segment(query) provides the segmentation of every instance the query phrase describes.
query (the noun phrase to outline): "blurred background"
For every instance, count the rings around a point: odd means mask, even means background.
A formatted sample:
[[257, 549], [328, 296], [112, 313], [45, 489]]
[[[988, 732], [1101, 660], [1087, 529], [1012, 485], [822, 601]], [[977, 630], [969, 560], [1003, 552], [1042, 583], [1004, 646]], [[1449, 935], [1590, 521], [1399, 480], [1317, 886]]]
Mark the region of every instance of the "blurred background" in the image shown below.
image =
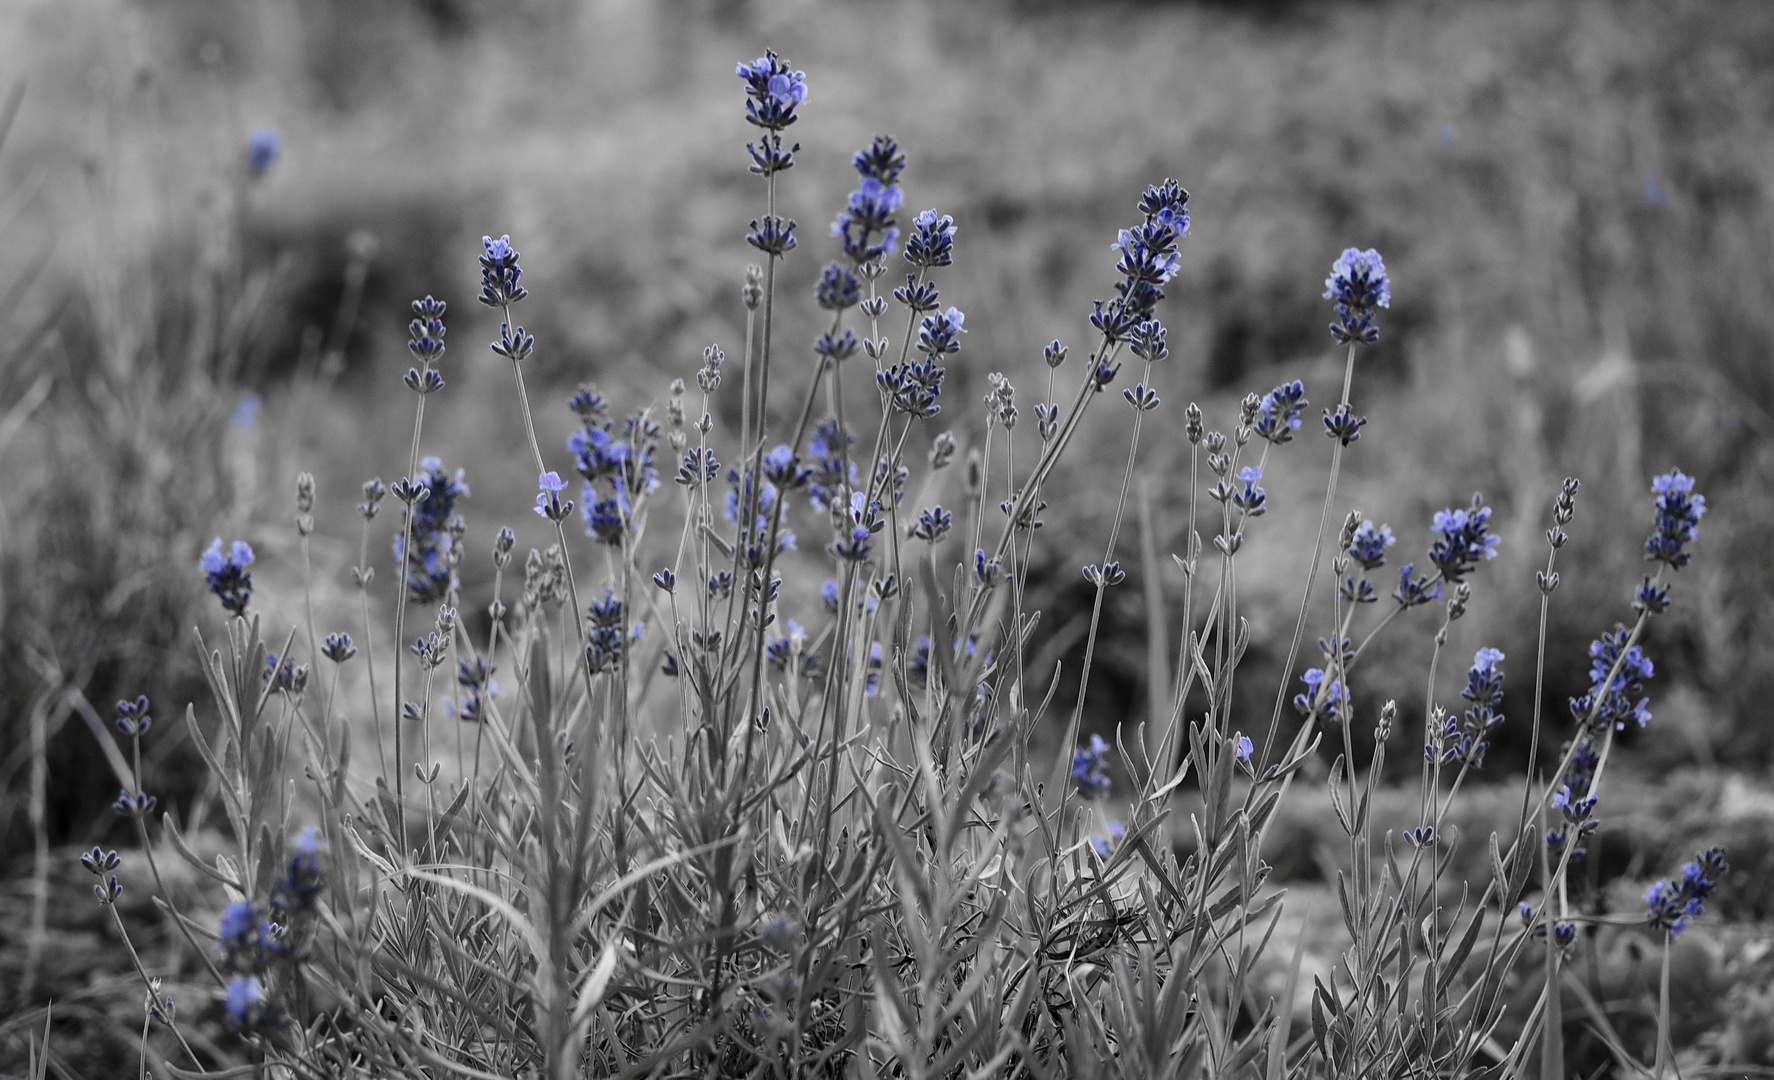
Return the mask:
[[[1342, 498], [1399, 535], [1392, 562], [1423, 561], [1430, 515], [1483, 491], [1504, 544], [1452, 634], [1436, 696], [1452, 705], [1472, 651], [1494, 645], [1510, 655], [1506, 725], [1487, 771], [1518, 776], [1525, 762], [1543, 533], [1562, 476], [1584, 482], [1551, 616], [1545, 701], [1555, 753], [1569, 698], [1588, 687], [1587, 642], [1626, 617], [1651, 516], [1648, 478], [1679, 464], [1709, 500], [1696, 555], [1649, 634], [1654, 724], [1629, 736], [1589, 867], [1597, 904], [1622, 910], [1701, 845], [1726, 842], [1736, 869], [1678, 971], [1682, 1040], [1700, 1060], [1774, 1064], [1774, 995], [1763, 923], [1774, 904], [1774, 557], [1774, 7], [1751, 2], [1034, 2], [1030, 0], [505, 0], [90, 0], [79, 5], [13, 0], [0, 6], [0, 907], [0, 1059], [16, 1050], [45, 1003], [129, 1052], [141, 994], [93, 957], [110, 932], [63, 851], [129, 839], [107, 808], [118, 787], [94, 736], [118, 696], [151, 695], [159, 722], [145, 748], [157, 796], [183, 816], [203, 797], [201, 768], [182, 729], [186, 702], [203, 704], [193, 626], [214, 640], [222, 622], [195, 566], [212, 535], [250, 540], [270, 637], [288, 632], [302, 601], [291, 481], [303, 469], [320, 481], [312, 575], [321, 631], [354, 626], [359, 484], [404, 472], [411, 398], [401, 386], [407, 301], [431, 292], [451, 304], [447, 391], [432, 401], [425, 450], [469, 471], [465, 610], [489, 598], [491, 535], [504, 523], [538, 546], [531, 470], [503, 363], [485, 351], [498, 320], [474, 304], [480, 236], [510, 233], [532, 294], [518, 314], [539, 341], [530, 371], [546, 451], [563, 461], [570, 390], [591, 380], [623, 411], [659, 402], [712, 341], [742, 351], [744, 224], [763, 211], [733, 64], [773, 48], [808, 74], [797, 167], [784, 177], [781, 211], [801, 222], [802, 247], [785, 265], [779, 339], [790, 349], [816, 334], [810, 284], [834, 250], [824, 231], [853, 183], [848, 157], [878, 132], [900, 139], [908, 212], [935, 205], [958, 220], [957, 263], [939, 282], [968, 323], [941, 424], [977, 443], [988, 371], [1006, 372], [1031, 408], [1045, 382], [1044, 343], [1089, 347], [1088, 306], [1113, 286], [1112, 240], [1146, 184], [1174, 176], [1194, 193], [1182, 270], [1162, 308], [1173, 355], [1157, 380], [1171, 422], [1190, 399], [1228, 431], [1241, 395], [1301, 377], [1317, 408], [1335, 403], [1341, 371], [1321, 282], [1343, 247], [1378, 247], [1392, 275], [1393, 303], [1358, 367], [1354, 400], [1370, 424], [1347, 460]], [[1251, 528], [1241, 597], [1253, 634], [1240, 705], [1263, 728], [1279, 682], [1329, 455], [1310, 437], [1270, 456], [1270, 514]], [[1076, 672], [1091, 600], [1077, 566], [1099, 560], [1126, 428], [1102, 408], [1062, 471], [1027, 583], [1044, 616], [1037, 656]], [[1113, 591], [1086, 729], [1145, 715], [1144, 588]], [[1166, 609], [1180, 605], [1188, 446], [1167, 422], [1141, 450]], [[1355, 681], [1364, 700], [1422, 701], [1432, 619], [1404, 617]], [[1306, 796], [1276, 832], [1277, 880], [1322, 880], [1328, 816]], [[1627, 1003], [1643, 1001], [1645, 973], [1624, 938], [1597, 983]], [[1478, 793], [1469, 830], [1512, 829], [1508, 796]], [[390, 512], [370, 532], [371, 563], [389, 569]], [[143, 931], [162, 970], [177, 969], [177, 948]], [[1138, 562], [1138, 530], [1127, 530], [1120, 557]]]

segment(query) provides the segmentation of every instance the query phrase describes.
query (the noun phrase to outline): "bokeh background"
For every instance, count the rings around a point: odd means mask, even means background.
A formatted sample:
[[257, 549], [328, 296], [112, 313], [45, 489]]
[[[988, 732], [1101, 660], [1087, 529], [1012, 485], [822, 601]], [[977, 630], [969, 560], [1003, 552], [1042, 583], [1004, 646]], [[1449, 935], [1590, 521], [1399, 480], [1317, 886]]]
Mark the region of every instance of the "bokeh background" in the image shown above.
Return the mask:
[[[509, 233], [524, 256], [539, 424], [560, 460], [572, 387], [590, 380], [625, 409], [659, 401], [713, 341], [739, 349], [745, 223], [761, 212], [733, 64], [775, 47], [813, 88], [782, 197], [804, 240], [784, 272], [783, 343], [815, 334], [809, 294], [857, 147], [891, 132], [908, 153], [907, 210], [938, 206], [959, 222], [957, 265], [942, 281], [969, 330], [943, 419], [965, 443], [979, 440], [988, 371], [1038, 395], [1046, 341], [1086, 345], [1088, 306], [1112, 285], [1111, 241], [1146, 183], [1173, 176], [1194, 192], [1182, 271], [1162, 309], [1174, 354], [1157, 381], [1173, 421], [1188, 399], [1229, 430], [1241, 395], [1301, 377], [1317, 406], [1334, 403], [1342, 360], [1330, 341], [1321, 281], [1344, 246], [1378, 247], [1393, 275], [1393, 304], [1355, 379], [1368, 430], [1348, 460], [1344, 498], [1400, 535], [1393, 564], [1422, 556], [1431, 513], [1483, 491], [1505, 543], [1453, 633], [1437, 696], [1455, 702], [1466, 656], [1486, 644], [1510, 654], [1506, 726], [1489, 771], [1519, 774], [1525, 763], [1542, 533], [1561, 477], [1584, 481], [1551, 617], [1544, 709], [1555, 725], [1587, 683], [1587, 642], [1626, 614], [1650, 517], [1648, 477], [1679, 464], [1709, 498], [1697, 555], [1650, 634], [1655, 723], [1630, 737], [1589, 871], [1598, 904], [1629, 911], [1643, 885], [1712, 841], [1732, 847], [1720, 921], [1689, 936], [1677, 970], [1678, 1036], [1697, 1062], [1774, 1065], [1768, 886], [1774, 882], [1774, 556], [1774, 8], [1751, 2], [1014, 2], [1010, 0], [507, 0], [92, 0], [78, 5], [12, 0], [0, 11], [0, 874], [0, 1062], [42, 1021], [45, 1001], [93, 1037], [66, 1049], [69, 1074], [131, 1047], [141, 995], [65, 852], [129, 839], [105, 809], [117, 790], [93, 729], [116, 697], [150, 694], [159, 722], [146, 750], [162, 801], [187, 817], [205, 796], [181, 714], [202, 697], [192, 627], [218, 632], [195, 562], [212, 535], [250, 539], [268, 619], [291, 626], [304, 588], [291, 488], [299, 469], [320, 480], [312, 579], [322, 629], [349, 627], [361, 481], [404, 471], [410, 397], [400, 385], [407, 301], [430, 292], [451, 303], [447, 391], [433, 402], [426, 449], [470, 474], [465, 609], [485, 604], [492, 532], [507, 523], [534, 544], [533, 482], [504, 368], [485, 349], [497, 320], [474, 304], [479, 236]], [[1242, 596], [1253, 639], [1240, 703], [1260, 730], [1275, 696], [1327, 463], [1316, 438], [1271, 457], [1270, 514], [1252, 528]], [[1091, 596], [1076, 567], [1099, 559], [1125, 428], [1101, 409], [1061, 475], [1027, 584], [1045, 614], [1036, 656], [1077, 670]], [[1146, 574], [1178, 604], [1188, 447], [1168, 424], [1141, 452], [1158, 566], [1140, 566], [1135, 532], [1121, 546], [1138, 586], [1114, 592], [1086, 725], [1105, 734], [1146, 712]], [[1430, 620], [1401, 621], [1356, 687], [1369, 700], [1422, 701]], [[1307, 795], [1271, 844], [1279, 878], [1310, 892], [1333, 860], [1323, 807]], [[1623, 935], [1594, 978], [1617, 1023], [1644, 1006], [1648, 968]], [[1510, 829], [1509, 795], [1479, 791], [1467, 829]], [[145, 904], [131, 909], [161, 970], [180, 965]], [[281, 152], [263, 173], [248, 167], [248, 138], [274, 131]], [[371, 531], [372, 561], [388, 568], [389, 513]]]

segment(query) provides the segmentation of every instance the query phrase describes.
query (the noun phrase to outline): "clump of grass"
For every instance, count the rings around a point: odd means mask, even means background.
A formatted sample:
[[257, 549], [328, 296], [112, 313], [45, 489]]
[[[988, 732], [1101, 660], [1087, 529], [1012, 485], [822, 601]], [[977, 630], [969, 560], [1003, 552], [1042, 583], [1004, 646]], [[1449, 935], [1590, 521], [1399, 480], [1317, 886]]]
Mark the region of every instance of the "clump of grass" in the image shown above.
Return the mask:
[[[802, 243], [779, 207], [807, 83], [774, 53], [739, 67], [763, 205], [745, 237], [760, 259], [738, 292], [747, 326], [735, 363], [716, 345], [656, 402], [622, 415], [591, 386], [576, 392], [566, 458], [538, 440], [524, 367], [540, 345], [516, 320], [529, 291], [510, 238], [484, 238], [480, 302], [499, 316], [492, 350], [510, 373], [551, 545], [517, 563], [515, 533], [499, 529], [484, 635], [462, 613], [470, 472], [427, 457], [426, 402], [449, 389], [444, 302], [416, 300], [410, 332], [413, 431], [403, 475], [364, 485], [356, 626], [267, 626], [255, 606], [251, 547], [218, 536], [200, 565], [228, 620], [202, 636], [214, 729], [184, 720], [209, 769], [230, 850], [206, 860], [150, 796], [137, 752], [117, 811], [133, 821], [154, 878], [174, 852], [227, 893], [221, 915], [165, 909], [212, 979], [196, 998], [232, 1031], [213, 1052], [185, 1039], [170, 995], [136, 962], [165, 1037], [142, 1040], [144, 1064], [166, 1072], [253, 1064], [279, 1075], [1084, 1076], [1559, 1073], [1566, 966], [1606, 928], [1639, 923], [1667, 955], [1728, 868], [1712, 851], [1647, 895], [1648, 915], [1599, 914], [1570, 872], [1586, 856], [1618, 730], [1648, 721], [1643, 629], [1666, 608], [1706, 505], [1679, 470], [1658, 477], [1649, 574], [1591, 648], [1590, 690], [1557, 725], [1534, 712], [1530, 738], [1565, 741], [1556, 770], [1522, 777], [1517, 814], [1490, 839], [1482, 880], [1448, 880], [1461, 842], [1448, 817], [1500, 724], [1505, 652], [1479, 649], [1458, 706], [1437, 702], [1435, 670], [1498, 542], [1482, 495], [1434, 515], [1427, 555], [1380, 576], [1399, 537], [1338, 502], [1340, 471], [1371, 430], [1356, 407], [1359, 351], [1377, 339], [1392, 285], [1376, 250], [1346, 249], [1325, 284], [1345, 362], [1335, 406], [1321, 411], [1331, 464], [1282, 684], [1260, 715], [1232, 708], [1249, 630], [1239, 602], [1240, 551], [1270, 504], [1262, 482], [1307, 430], [1308, 388], [1295, 381], [1244, 398], [1222, 432], [1198, 407], [1166, 404], [1156, 387], [1171, 357], [1159, 306], [1184, 256], [1189, 194], [1174, 180], [1149, 186], [1115, 243], [1115, 278], [1078, 355], [1054, 341], [1036, 399], [993, 374], [983, 440], [965, 449], [942, 423], [948, 367], [968, 361], [966, 315], [943, 297], [965, 239], [949, 214], [903, 211], [901, 148], [883, 135], [854, 155], [859, 181], [830, 230], [836, 252], [813, 296], [826, 324], [805, 353], [782, 345], [778, 268]], [[1175, 636], [1153, 620], [1151, 721], [1080, 747], [1105, 596], [1159, 569], [1122, 553], [1143, 448], [1154, 437], [1187, 443], [1189, 526]], [[1080, 672], [1033, 670], [1024, 584], [1058, 463], [1091, 416], [1125, 407], [1126, 454], [1111, 467], [1102, 554], [1080, 568], [1094, 599]], [[1302, 982], [1302, 936], [1278, 993], [1258, 981], [1285, 903], [1261, 855], [1276, 815], [1324, 738], [1340, 745], [1325, 790], [1343, 842], [1335, 888], [1344, 936], [1330, 969]], [[1427, 617], [1434, 645], [1422, 704], [1363, 701], [1352, 676], [1393, 631]], [[1421, 758], [1414, 824], [1380, 833], [1371, 810], [1391, 746]], [[1579, 485], [1568, 479], [1551, 507], [1534, 671], [1545, 680], [1547, 624]], [[369, 528], [385, 505], [398, 511], [391, 597], [376, 589]], [[1317, 662], [1294, 679], [1315, 593], [1333, 606]], [[1665, 1007], [1651, 1065], [1612, 1040], [1621, 1068], [1662, 1071], [1671, 1060]], [[114, 912], [118, 855], [99, 849], [86, 860]], [[297, 482], [297, 533], [306, 574], [315, 485]], [[117, 725], [139, 751], [148, 702], [120, 705]], [[1033, 735], [1042, 724], [1064, 726], [1061, 754], [1042, 756]], [[392, 608], [395, 641], [377, 644], [372, 603]], [[1060, 679], [1078, 685], [1066, 715], [1048, 715]], [[737, 395], [737, 431], [716, 424], [717, 401]], [[1355, 725], [1373, 728], [1374, 755], [1356, 763]]]

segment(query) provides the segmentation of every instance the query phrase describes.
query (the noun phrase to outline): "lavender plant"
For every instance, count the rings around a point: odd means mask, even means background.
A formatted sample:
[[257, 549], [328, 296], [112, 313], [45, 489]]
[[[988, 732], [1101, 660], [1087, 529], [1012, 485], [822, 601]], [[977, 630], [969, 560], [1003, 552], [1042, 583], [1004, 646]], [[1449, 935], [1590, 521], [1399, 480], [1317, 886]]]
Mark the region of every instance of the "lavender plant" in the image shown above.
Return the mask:
[[[1561, 1072], [1561, 970], [1600, 917], [1572, 901], [1618, 730], [1648, 722], [1643, 634], [1688, 558], [1706, 502], [1678, 470], [1657, 479], [1651, 574], [1592, 648], [1591, 692], [1574, 701], [1558, 767], [1524, 777], [1519, 826], [1489, 838], [1490, 880], [1455, 884], [1449, 810], [1502, 724], [1503, 651], [1479, 649], [1456, 707], [1438, 703], [1436, 669], [1499, 541], [1482, 495], [1433, 515], [1423, 558], [1403, 565], [1388, 604], [1380, 574], [1400, 536], [1340, 504], [1337, 482], [1368, 421], [1354, 410], [1359, 350], [1377, 340], [1392, 285], [1377, 251], [1345, 250], [1325, 282], [1346, 364], [1336, 405], [1321, 412], [1331, 465], [1285, 669], [1270, 717], [1239, 715], [1232, 689], [1250, 638], [1240, 599], [1240, 555], [1310, 402], [1299, 380], [1244, 398], [1222, 432], [1192, 403], [1179, 426], [1190, 448], [1180, 630], [1154, 642], [1157, 707], [1143, 726], [1082, 740], [1106, 594], [1156, 565], [1122, 566], [1121, 534], [1169, 346], [1159, 307], [1183, 260], [1190, 194], [1172, 179], [1148, 187], [1116, 241], [1112, 293], [1089, 311], [1086, 347], [1047, 346], [1033, 439], [1016, 437], [1028, 394], [993, 372], [982, 418], [945, 396], [948, 367], [967, 362], [965, 314], [940, 295], [965, 244], [954, 217], [929, 208], [900, 229], [907, 156], [884, 135], [854, 155], [858, 183], [831, 226], [832, 256], [812, 296], [824, 326], [804, 351], [779, 340], [779, 266], [801, 247], [779, 191], [800, 147], [784, 140], [810, 98], [804, 75], [772, 52], [739, 68], [763, 208], [744, 239], [759, 254], [737, 295], [746, 317], [736, 371], [717, 345], [658, 402], [624, 413], [588, 385], [566, 402], [579, 425], [563, 447], [540, 441], [524, 372], [539, 343], [511, 315], [528, 294], [510, 237], [483, 240], [481, 301], [501, 319], [490, 348], [510, 370], [551, 546], [529, 550], [518, 587], [513, 530], [497, 531], [491, 598], [464, 595], [466, 474], [424, 454], [426, 400], [446, 390], [444, 302], [413, 303], [413, 435], [403, 476], [365, 484], [358, 566], [361, 625], [276, 633], [252, 607], [251, 547], [215, 541], [200, 562], [226, 622], [201, 632], [214, 726], [186, 722], [210, 769], [230, 849], [205, 860], [144, 790], [140, 759], [118, 803], [153, 860], [151, 829], [228, 897], [219, 915], [164, 907], [213, 977], [204, 993], [237, 1042], [200, 1056], [181, 1034], [173, 1003], [138, 961], [155, 1021], [179, 1037], [181, 1060], [151, 1063], [172, 1076], [251, 1063], [277, 1076], [1250, 1077], [1514, 1075]], [[1035, 539], [1058, 464], [1092, 414], [1126, 406], [1128, 443], [1100, 558], [1081, 568], [1094, 597], [1082, 669], [1053, 673], [1029, 666]], [[1279, 994], [1259, 980], [1284, 904], [1262, 855], [1276, 813], [1329, 739], [1328, 798], [1347, 843], [1334, 885], [1345, 937], [1331, 967], [1301, 986], [1303, 940]], [[1434, 643], [1421, 706], [1363, 699], [1354, 669], [1408, 620], [1424, 621]], [[1727, 869], [1715, 851], [1648, 893], [1646, 923], [1668, 946]], [[1422, 742], [1415, 827], [1380, 834], [1371, 813], [1389, 752]], [[1547, 616], [1578, 490], [1568, 479], [1554, 502], [1542, 594], [1531, 741], [1542, 741]], [[393, 595], [373, 599], [370, 529], [387, 492], [397, 499]], [[1317, 663], [1295, 670], [1316, 599], [1331, 607]], [[120, 854], [94, 849], [99, 903], [115, 903]], [[341, 702], [343, 667], [361, 655], [368, 697]], [[146, 700], [118, 706], [133, 745], [147, 733]], [[313, 479], [298, 483], [298, 533], [312, 531]], [[371, 605], [392, 609], [395, 641], [377, 647]], [[1059, 680], [1078, 680], [1070, 715], [1049, 715]], [[1355, 761], [1355, 725], [1371, 725], [1375, 749], [1364, 770]], [[736, 426], [716, 422], [719, 395], [737, 395]], [[1343, 521], [1323, 577], [1324, 540], [1335, 517]], [[486, 601], [483, 639], [461, 614]]]

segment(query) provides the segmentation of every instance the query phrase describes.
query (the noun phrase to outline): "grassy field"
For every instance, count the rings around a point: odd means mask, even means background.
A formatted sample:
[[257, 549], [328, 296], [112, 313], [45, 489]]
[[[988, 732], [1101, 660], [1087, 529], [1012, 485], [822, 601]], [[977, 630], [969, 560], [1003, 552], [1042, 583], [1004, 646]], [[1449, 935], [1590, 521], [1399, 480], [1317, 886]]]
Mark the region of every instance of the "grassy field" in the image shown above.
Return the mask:
[[[151, 750], [167, 802], [195, 806], [204, 781], [174, 718], [202, 695], [190, 627], [214, 630], [195, 560], [213, 534], [252, 540], [270, 626], [302, 619], [291, 481], [303, 469], [319, 480], [312, 568], [317, 622], [344, 627], [355, 611], [359, 484], [406, 469], [405, 303], [430, 292], [452, 304], [450, 388], [428, 420], [427, 452], [470, 467], [464, 611], [492, 596], [483, 550], [510, 524], [521, 551], [547, 543], [505, 374], [483, 350], [499, 320], [472, 305], [480, 236], [508, 233], [524, 255], [540, 439], [557, 451], [575, 425], [564, 399], [583, 380], [625, 405], [661, 402], [714, 341], [736, 354], [744, 333], [742, 224], [760, 211], [741, 145], [732, 62], [772, 46], [806, 70], [812, 92], [785, 198], [810, 250], [784, 266], [783, 294], [809, 295], [850, 178], [836, 165], [882, 130], [905, 147], [907, 207], [954, 214], [962, 276], [944, 294], [968, 313], [965, 359], [949, 373], [953, 401], [977, 403], [993, 370], [1033, 393], [1048, 340], [1080, 341], [1114, 266], [1108, 243], [1145, 184], [1173, 175], [1191, 190], [1194, 224], [1164, 310], [1173, 356], [1157, 388], [1223, 418], [1246, 392], [1301, 377], [1318, 406], [1333, 402], [1343, 359], [1329, 346], [1321, 277], [1344, 246], [1379, 247], [1393, 276], [1384, 341], [1361, 360], [1356, 397], [1383, 442], [1357, 444], [1343, 478], [1345, 497], [1420, 552], [1434, 511], [1484, 493], [1503, 541], [1448, 649], [1532, 655], [1545, 510], [1565, 474], [1585, 484], [1549, 632], [1548, 715], [1587, 686], [1585, 650], [1638, 572], [1649, 477], [1676, 465], [1698, 477], [1713, 509], [1677, 606], [1652, 627], [1654, 724], [1624, 746], [1631, 793], [1604, 826], [1590, 885], [1620, 909], [1703, 840], [1734, 845], [1720, 925], [1686, 937], [1678, 1040], [1693, 1065], [1774, 1063], [1774, 963], [1763, 935], [1774, 868], [1774, 810], [1762, 793], [1774, 753], [1774, 568], [1764, 553], [1774, 520], [1774, 191], [1774, 10], [1752, 3], [1109, 4], [658, 0], [570, 4], [273, 2], [224, 7], [165, 1], [14, 5], [0, 12], [0, 81], [21, 87], [0, 162], [0, 783], [0, 1062], [20, 1049], [45, 1000], [96, 1037], [74, 1071], [132, 1059], [140, 992], [88, 964], [107, 927], [96, 912], [65, 912], [64, 850], [126, 835], [105, 810], [116, 791], [80, 705], [149, 693], [170, 735]], [[1122, 430], [1099, 415], [1061, 474], [1026, 587], [1042, 617], [1036, 664], [1078, 666], [1093, 594], [1076, 567], [1097, 557]], [[1242, 557], [1252, 640], [1238, 705], [1266, 715], [1287, 649], [1325, 462], [1300, 454], [1268, 479], [1272, 511]], [[1146, 715], [1146, 606], [1139, 588], [1112, 594], [1085, 733]], [[1160, 435], [1142, 460], [1162, 589], [1179, 596], [1188, 445]], [[1277, 833], [1269, 859], [1329, 917], [1325, 809], [1307, 800]], [[1426, 618], [1363, 673], [1362, 693], [1418, 701], [1431, 631]], [[1630, 1017], [1655, 989], [1623, 941], [1593, 978], [1606, 1006]], [[1491, 751], [1498, 771], [1526, 765], [1525, 726], [1507, 725]], [[251, 130], [275, 130], [282, 155], [260, 176], [244, 163]], [[778, 331], [790, 343], [816, 335], [815, 313], [798, 304]], [[984, 411], [944, 411], [965, 445], [985, 434]], [[1504, 701], [1512, 720], [1533, 710], [1525, 676]], [[371, 549], [386, 567], [390, 514], [372, 532]], [[1454, 699], [1463, 673], [1450, 664], [1436, 690]], [[166, 971], [178, 945], [148, 936]], [[1565, 1010], [1579, 1047], [1582, 1007]]]

